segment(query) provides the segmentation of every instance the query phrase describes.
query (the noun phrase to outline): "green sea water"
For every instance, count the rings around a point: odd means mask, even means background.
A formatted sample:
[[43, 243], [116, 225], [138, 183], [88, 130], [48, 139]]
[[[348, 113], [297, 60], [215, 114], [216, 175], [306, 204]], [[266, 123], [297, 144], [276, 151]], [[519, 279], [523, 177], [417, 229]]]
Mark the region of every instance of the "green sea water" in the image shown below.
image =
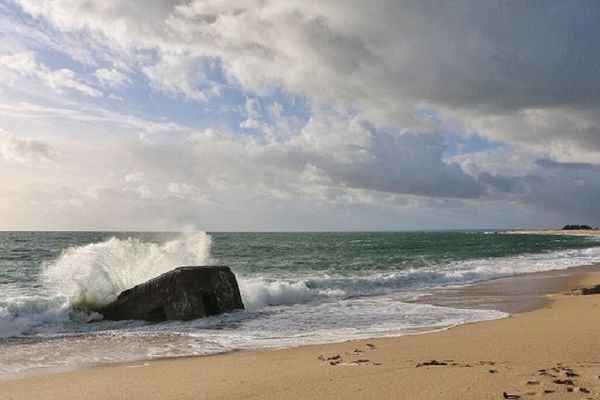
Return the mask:
[[[591, 237], [504, 234], [500, 232], [447, 232], [259, 233], [8, 232], [0, 232], [0, 351], [0, 376], [39, 369], [164, 357], [209, 354], [243, 348], [277, 347], [434, 330], [474, 321], [501, 317], [506, 314], [493, 310], [467, 310], [413, 303], [409, 301], [439, 287], [458, 286], [503, 276], [590, 264], [600, 261], [600, 241]], [[111, 301], [121, 291], [178, 266], [207, 264], [229, 265], [237, 275], [246, 310], [231, 314], [194, 321], [153, 324], [136, 321], [111, 322], [102, 320], [101, 316], [78, 311], [72, 306], [85, 299], [100, 303]]]

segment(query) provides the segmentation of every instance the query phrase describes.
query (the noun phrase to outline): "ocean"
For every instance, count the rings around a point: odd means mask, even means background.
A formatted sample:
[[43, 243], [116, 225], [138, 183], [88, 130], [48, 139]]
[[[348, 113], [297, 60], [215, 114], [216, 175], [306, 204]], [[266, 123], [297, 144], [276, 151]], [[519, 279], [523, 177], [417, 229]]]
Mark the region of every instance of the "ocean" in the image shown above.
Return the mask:
[[[414, 303], [435, 288], [462, 286], [499, 277], [600, 263], [600, 240], [590, 237], [505, 234], [501, 232], [455, 232], [297, 233], [203, 233], [43, 232], [0, 232], [0, 378], [51, 371], [66, 370], [107, 363], [135, 362], [158, 358], [213, 354], [243, 349], [274, 348], [433, 331], [471, 322], [506, 317], [506, 313], [494, 310], [473, 310]], [[187, 322], [104, 321], [99, 314], [80, 311], [79, 304], [109, 302], [123, 290], [179, 266], [186, 265], [229, 265], [237, 276], [246, 310]]]

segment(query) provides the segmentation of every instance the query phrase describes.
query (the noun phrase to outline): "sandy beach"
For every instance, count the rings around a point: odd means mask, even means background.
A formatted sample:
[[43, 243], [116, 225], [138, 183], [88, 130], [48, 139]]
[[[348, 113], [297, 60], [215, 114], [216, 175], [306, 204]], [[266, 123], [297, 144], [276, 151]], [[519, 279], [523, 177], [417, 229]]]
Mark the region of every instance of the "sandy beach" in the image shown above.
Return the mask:
[[[73, 372], [44, 375], [0, 382], [0, 398], [16, 400], [27, 399], [345, 399], [501, 399], [505, 392], [508, 398], [585, 399], [600, 399], [600, 320], [597, 316], [600, 303], [600, 295], [579, 296], [570, 294], [570, 289], [600, 283], [600, 273], [597, 266], [542, 276], [542, 280], [553, 281], [544, 287], [555, 292], [542, 308], [517, 314], [505, 319], [459, 326], [442, 332], [267, 351], [239, 352], [216, 356], [143, 362], [93, 368]], [[493, 285], [488, 287], [481, 292], [494, 293]]]

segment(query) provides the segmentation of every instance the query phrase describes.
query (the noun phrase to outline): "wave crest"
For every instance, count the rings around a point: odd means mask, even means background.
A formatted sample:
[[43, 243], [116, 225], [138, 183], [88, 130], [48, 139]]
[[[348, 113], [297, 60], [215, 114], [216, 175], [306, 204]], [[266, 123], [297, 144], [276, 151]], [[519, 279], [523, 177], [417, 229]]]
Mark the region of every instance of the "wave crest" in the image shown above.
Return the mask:
[[302, 281], [297, 281], [293, 282], [287, 281], [275, 281], [260, 279], [240, 279], [240, 289], [244, 304], [246, 309], [254, 311], [267, 306], [288, 305], [305, 303], [313, 299], [314, 295], [313, 291]]
[[66, 249], [62, 254], [43, 269], [42, 276], [47, 286], [64, 298], [66, 304], [105, 304], [113, 300], [122, 291], [150, 279], [179, 266], [190, 265], [205, 265], [210, 263], [211, 237], [204, 232], [183, 233], [176, 239], [160, 244], [142, 241], [136, 238], [119, 239], [114, 237], [105, 241]]

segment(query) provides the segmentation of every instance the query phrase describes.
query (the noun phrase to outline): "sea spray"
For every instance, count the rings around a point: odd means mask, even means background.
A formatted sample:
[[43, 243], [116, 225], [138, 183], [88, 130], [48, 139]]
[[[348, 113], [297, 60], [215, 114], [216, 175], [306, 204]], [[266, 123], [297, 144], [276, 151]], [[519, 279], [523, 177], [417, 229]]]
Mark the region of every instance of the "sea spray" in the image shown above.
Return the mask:
[[122, 291], [179, 266], [190, 265], [206, 265], [215, 261], [210, 258], [211, 237], [203, 232], [181, 233], [176, 237], [163, 243], [148, 242], [132, 237], [122, 239], [114, 237], [101, 241], [80, 246], [74, 246], [64, 249], [58, 257], [43, 264], [37, 283], [26, 289], [5, 285], [3, 295], [0, 299], [0, 338], [37, 334], [50, 331], [58, 332], [72, 330], [84, 329], [83, 323], [100, 320], [101, 316], [96, 313], [79, 311], [90, 305], [99, 305], [109, 303]]
[[[219, 233], [210, 234], [63, 232], [48, 233], [10, 232], [0, 235], [0, 339], [0, 364], [0, 376], [41, 367], [84, 365], [88, 363], [107, 362], [222, 352], [242, 348], [279, 347], [441, 329], [458, 324], [501, 317], [505, 314], [489, 310], [464, 310], [407, 303], [432, 288], [459, 285], [501, 276], [570, 267], [600, 261], [600, 247], [597, 241], [581, 237], [549, 237], [450, 232], [390, 233]], [[185, 322], [151, 324], [141, 321], [98, 321], [99, 316], [77, 311], [75, 305], [85, 301], [106, 302], [125, 289], [180, 265], [215, 264], [229, 265], [237, 276], [246, 311]]]
[[119, 239], [114, 237], [102, 242], [66, 249], [59, 258], [47, 265], [42, 272], [42, 277], [47, 286], [55, 290], [58, 295], [62, 296], [67, 304], [105, 304], [113, 300], [122, 291], [159, 275], [176, 267], [188, 265], [207, 265], [210, 261], [211, 237], [204, 232], [184, 233], [177, 238], [162, 244], [142, 241], [136, 238]]
[[267, 306], [288, 305], [305, 303], [311, 300], [315, 297], [315, 292], [308, 287], [305, 282], [299, 281], [294, 282], [286, 281], [267, 280], [258, 278], [252, 279], [240, 279], [240, 290], [246, 309], [251, 311], [255, 311]]

